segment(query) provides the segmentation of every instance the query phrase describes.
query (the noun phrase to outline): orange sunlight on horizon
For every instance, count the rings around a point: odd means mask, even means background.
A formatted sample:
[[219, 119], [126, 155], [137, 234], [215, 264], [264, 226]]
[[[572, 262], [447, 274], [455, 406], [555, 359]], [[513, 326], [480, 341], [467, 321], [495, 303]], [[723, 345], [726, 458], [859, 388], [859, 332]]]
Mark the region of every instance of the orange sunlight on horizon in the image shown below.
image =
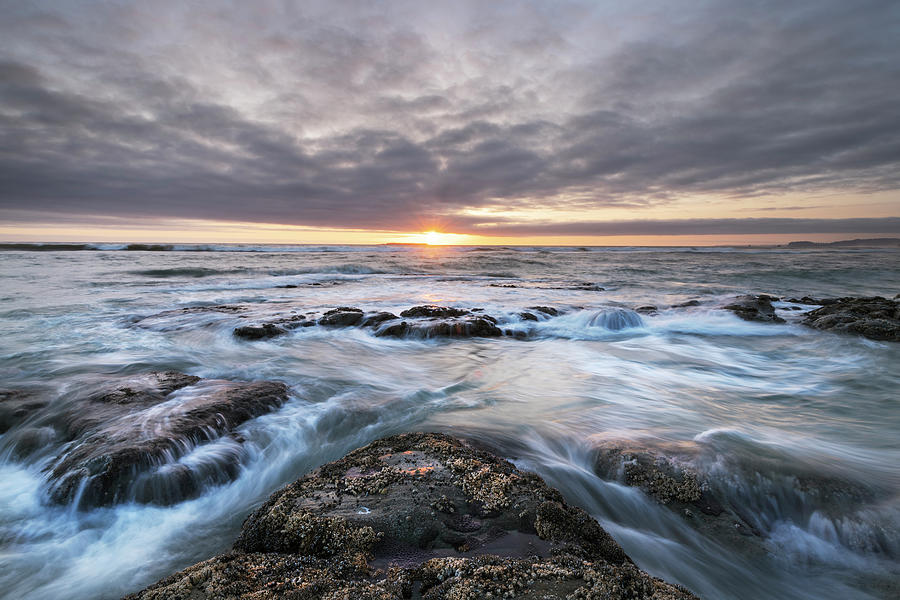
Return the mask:
[[421, 240], [414, 243], [424, 243], [428, 245], [464, 245], [471, 242], [474, 236], [463, 234], [448, 233], [432, 230], [411, 237]]
[[431, 246], [466, 245], [611, 246], [702, 246], [725, 245], [774, 245], [796, 240], [824, 242], [878, 236], [870, 233], [699, 235], [541, 236], [494, 236], [453, 233], [432, 229], [416, 232], [351, 229], [338, 229], [205, 220], [169, 219], [134, 221], [112, 218], [74, 226], [48, 223], [0, 224], [0, 242], [157, 243], [201, 243], [364, 245], [376, 244], [425, 244]]

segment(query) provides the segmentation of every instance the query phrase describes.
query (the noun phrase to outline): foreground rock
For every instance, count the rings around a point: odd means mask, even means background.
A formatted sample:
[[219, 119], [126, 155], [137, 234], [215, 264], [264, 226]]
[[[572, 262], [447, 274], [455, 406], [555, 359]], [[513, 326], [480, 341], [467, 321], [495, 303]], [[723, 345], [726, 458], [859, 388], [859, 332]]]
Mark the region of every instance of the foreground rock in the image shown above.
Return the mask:
[[900, 342], [900, 301], [877, 297], [867, 298], [844, 298], [813, 302], [824, 306], [806, 313], [802, 322], [806, 325], [817, 329], [837, 332], [857, 334], [874, 340]]
[[[244, 456], [243, 441], [234, 429], [248, 420], [279, 407], [288, 399], [288, 388], [279, 382], [241, 382], [207, 380], [177, 372], [153, 372], [129, 377], [112, 377], [60, 400], [58, 407], [44, 418], [67, 444], [54, 464], [49, 467], [50, 498], [59, 504], [77, 501], [80, 507], [107, 505], [126, 500], [161, 503], [172, 503], [196, 495], [204, 484], [221, 482], [235, 477]], [[194, 448], [209, 443], [217, 444], [199, 460], [184, 460]]]
[[398, 599], [402, 598], [447, 599], [516, 598], [534, 600], [546, 598], [587, 598], [688, 599], [696, 598], [684, 589], [656, 579], [637, 568], [604, 529], [586, 513], [569, 505], [537, 476], [519, 471], [510, 464], [451, 437], [437, 434], [406, 434], [380, 440], [318, 470], [279, 491], [246, 520], [233, 551], [198, 564], [165, 579], [130, 598], [137, 600], [250, 598], [257, 599]]
[[783, 323], [786, 321], [775, 314], [775, 310], [771, 302], [779, 300], [778, 298], [766, 295], [746, 295], [738, 297], [730, 304], [725, 306], [724, 308], [733, 312], [743, 320], [759, 322]]

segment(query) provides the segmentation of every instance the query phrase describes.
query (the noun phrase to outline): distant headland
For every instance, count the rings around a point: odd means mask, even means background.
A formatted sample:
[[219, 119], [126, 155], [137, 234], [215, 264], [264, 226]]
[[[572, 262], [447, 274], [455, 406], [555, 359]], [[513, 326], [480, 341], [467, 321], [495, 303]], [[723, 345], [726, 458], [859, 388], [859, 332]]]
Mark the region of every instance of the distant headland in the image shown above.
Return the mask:
[[858, 239], [829, 242], [794, 241], [790, 242], [785, 246], [788, 248], [801, 248], [844, 247], [873, 248], [900, 248], [900, 238], [871, 238], [867, 239]]

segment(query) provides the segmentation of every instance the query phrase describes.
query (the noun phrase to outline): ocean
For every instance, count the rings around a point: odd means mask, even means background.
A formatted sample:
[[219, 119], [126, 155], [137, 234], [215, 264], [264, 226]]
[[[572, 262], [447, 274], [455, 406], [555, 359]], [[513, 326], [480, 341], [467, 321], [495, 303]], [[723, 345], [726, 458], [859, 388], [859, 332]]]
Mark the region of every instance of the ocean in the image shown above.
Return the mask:
[[[10, 599], [114, 599], [227, 549], [245, 517], [280, 486], [379, 437], [407, 431], [439, 431], [478, 441], [524, 469], [534, 471], [601, 522], [641, 568], [709, 599], [891, 599], [900, 591], [900, 345], [810, 329], [799, 322], [807, 307], [788, 298], [893, 295], [900, 293], [900, 250], [882, 249], [451, 247], [439, 246], [67, 245], [64, 249], [7, 243], [0, 250], [0, 381], [6, 403], [22, 390], [52, 400], [41, 414], [63, 409], [67, 398], [102, 378], [164, 370], [233, 381], [276, 380], [290, 386], [289, 402], [240, 426], [240, 469], [227, 480], [212, 480], [191, 497], [173, 503], [122, 501], [95, 507], [50, 502], [48, 472], [74, 445], [28, 414], [0, 436], [0, 597]], [[396, 313], [424, 304], [462, 308], [493, 316], [510, 335], [495, 338], [381, 337], [362, 327], [298, 327], [276, 337], [252, 341], [233, 336], [234, 327], [286, 315], [323, 312], [339, 306]], [[663, 504], [598, 463], [604, 448], [633, 448], [689, 462], [738, 520], [707, 519], [695, 511]], [[748, 322], [721, 308], [735, 295], [769, 293], [784, 324]], [[223, 450], [213, 441], [187, 440], [180, 464], [200, 463]], [[22, 451], [23, 432], [30, 427], [41, 443]], [[241, 313], [206, 308], [237, 305]]]

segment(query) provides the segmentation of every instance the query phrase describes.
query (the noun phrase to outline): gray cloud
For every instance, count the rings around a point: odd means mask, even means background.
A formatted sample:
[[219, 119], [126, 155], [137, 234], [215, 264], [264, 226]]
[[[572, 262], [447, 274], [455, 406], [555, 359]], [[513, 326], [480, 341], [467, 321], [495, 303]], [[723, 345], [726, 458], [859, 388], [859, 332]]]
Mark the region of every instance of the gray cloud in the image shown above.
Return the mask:
[[[169, 3], [131, 4], [20, 3], [5, 8], [0, 40], [0, 214], [95, 215], [192, 218], [405, 230], [437, 217], [463, 231], [488, 231], [478, 219], [453, 216], [459, 209], [485, 207], [570, 209], [610, 206], [648, 208], [693, 194], [715, 194], [733, 199], [807, 191], [871, 192], [900, 189], [900, 9], [895, 1], [721, 2], [705, 4], [650, 3], [634, 13], [594, 2], [474, 3], [305, 3], [299, 7], [266, 2], [218, 5]], [[750, 219], [741, 221], [693, 221], [707, 233], [895, 232], [895, 221], [849, 225], [827, 220]], [[517, 225], [502, 222], [490, 231], [601, 234], [622, 224]], [[678, 233], [678, 223], [639, 224], [631, 232]]]
[[545, 235], [602, 236], [631, 235], [740, 235], [766, 233], [775, 234], [841, 233], [850, 234], [900, 234], [900, 218], [858, 218], [836, 219], [772, 218], [743, 218], [737, 219], [636, 220], [547, 224], [499, 224], [486, 227], [463, 227], [470, 233], [482, 233], [507, 236], [524, 235], [538, 236]]

